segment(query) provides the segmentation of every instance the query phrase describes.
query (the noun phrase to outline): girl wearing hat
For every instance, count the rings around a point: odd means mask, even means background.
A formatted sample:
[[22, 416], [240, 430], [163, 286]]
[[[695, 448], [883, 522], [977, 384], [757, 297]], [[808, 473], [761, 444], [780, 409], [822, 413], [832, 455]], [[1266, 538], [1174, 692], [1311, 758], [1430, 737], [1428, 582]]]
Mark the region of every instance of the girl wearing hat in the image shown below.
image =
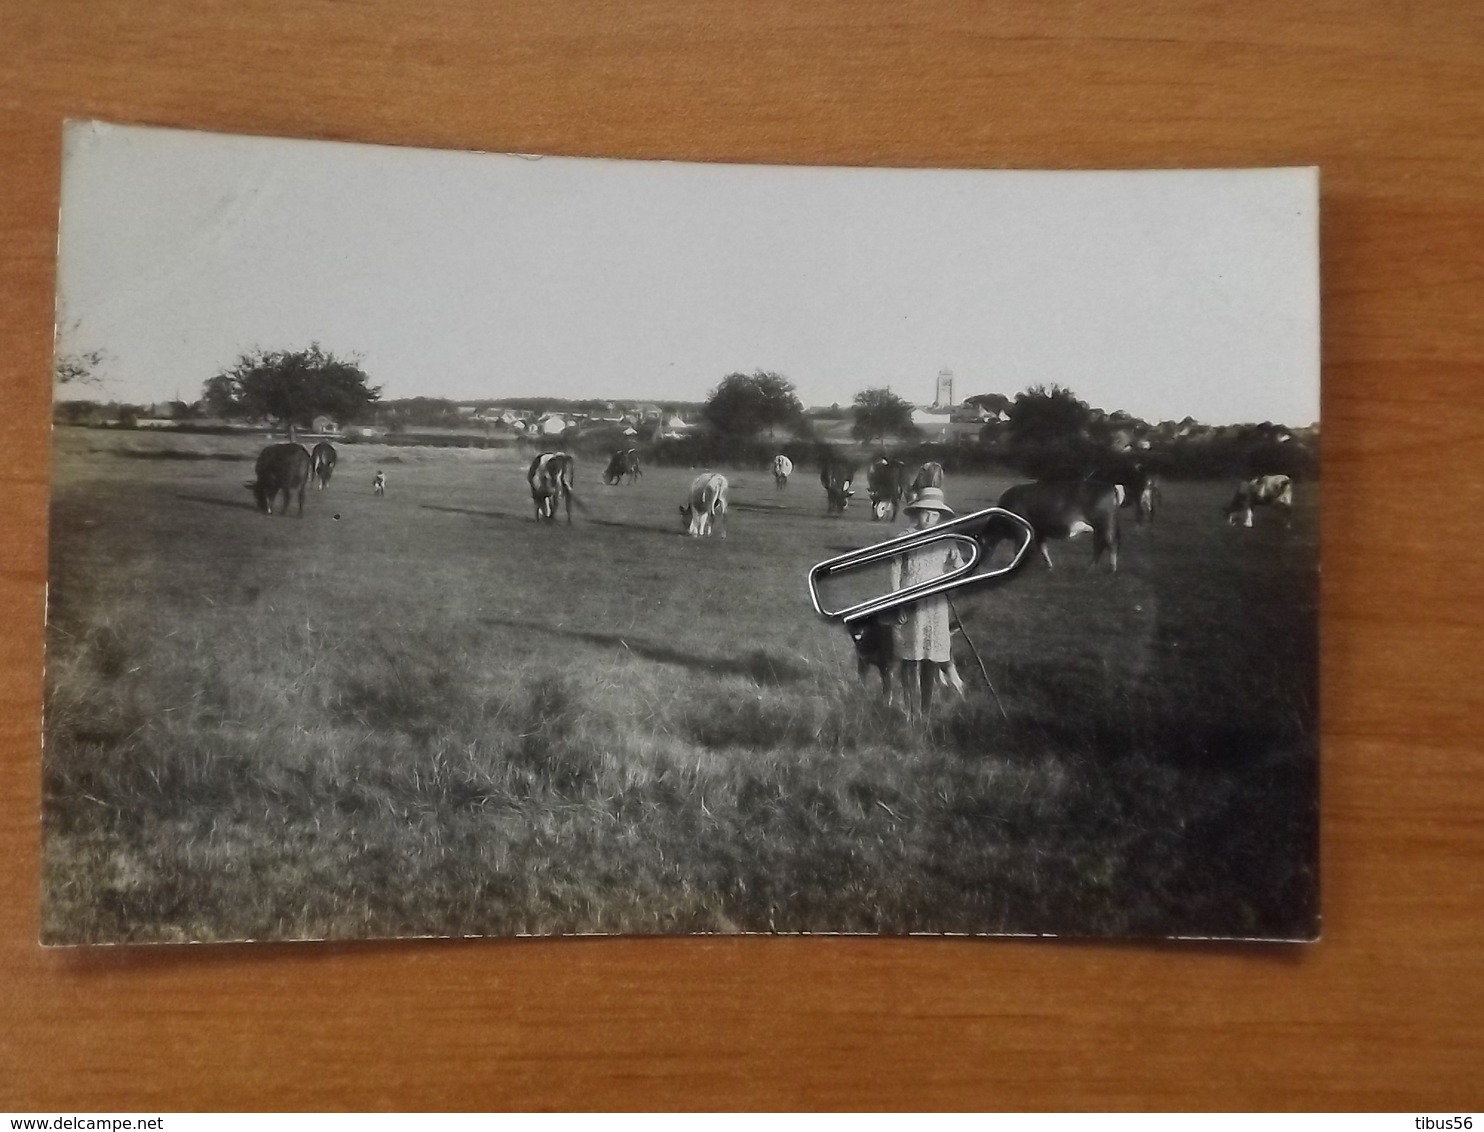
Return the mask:
[[[894, 649], [901, 663], [901, 681], [909, 715], [912, 711], [913, 689], [917, 688], [921, 716], [925, 717], [931, 705], [933, 685], [940, 671], [947, 677], [950, 655], [950, 613], [946, 595], [937, 595], [897, 609]], [[892, 589], [898, 589], [934, 579], [961, 565], [961, 560], [952, 543], [941, 543], [906, 552], [890, 561]], [[903, 509], [914, 529], [923, 530], [954, 514], [938, 487], [926, 487]]]

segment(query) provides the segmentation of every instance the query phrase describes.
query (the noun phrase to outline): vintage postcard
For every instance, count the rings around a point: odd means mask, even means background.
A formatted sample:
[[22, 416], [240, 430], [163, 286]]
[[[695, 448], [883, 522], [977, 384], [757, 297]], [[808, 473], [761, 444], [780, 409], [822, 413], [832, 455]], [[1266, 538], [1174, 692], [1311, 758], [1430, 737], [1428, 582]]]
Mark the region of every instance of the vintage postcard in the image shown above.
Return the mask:
[[44, 752], [43, 940], [48, 944], [597, 933], [941, 933], [1309, 940], [1318, 936], [1319, 278], [1316, 170], [1049, 172], [753, 167], [421, 151], [78, 123], [67, 125], [59, 250]]

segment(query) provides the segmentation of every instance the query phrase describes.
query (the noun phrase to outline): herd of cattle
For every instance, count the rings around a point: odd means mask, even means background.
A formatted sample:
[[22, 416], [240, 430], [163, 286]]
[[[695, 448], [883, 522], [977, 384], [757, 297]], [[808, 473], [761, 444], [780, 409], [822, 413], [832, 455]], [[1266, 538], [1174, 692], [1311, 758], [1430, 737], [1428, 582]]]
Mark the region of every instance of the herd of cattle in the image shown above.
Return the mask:
[[[1046, 540], [1070, 539], [1084, 533], [1092, 534], [1094, 566], [1107, 554], [1112, 571], [1117, 572], [1120, 510], [1132, 507], [1137, 523], [1152, 523], [1163, 502], [1157, 475], [1138, 466], [1106, 479], [1034, 482], [1010, 487], [999, 498], [996, 505], [1025, 519], [1033, 530], [1035, 546], [1049, 568], [1052, 564]], [[257, 458], [254, 480], [249, 482], [259, 510], [271, 515], [276, 498], [285, 514], [295, 493], [301, 517], [305, 492], [311, 481], [321, 490], [328, 486], [338, 458], [332, 444], [321, 441], [311, 450], [294, 441], [266, 446]], [[901, 460], [880, 456], [867, 469], [867, 489], [872, 520], [892, 519], [925, 488], [942, 488], [945, 469], [931, 460], [914, 471]], [[554, 521], [560, 506], [571, 524], [576, 461], [566, 452], [542, 452], [532, 460], [526, 473], [537, 521]], [[729, 484], [722, 473], [705, 472], [695, 477], [680, 509], [681, 525], [693, 538], [716, 532], [725, 539]], [[1265, 475], [1241, 482], [1223, 511], [1229, 523], [1252, 527], [1254, 507], [1271, 507], [1288, 519], [1293, 501], [1292, 481], [1287, 475]], [[820, 481], [826, 494], [826, 514], [843, 514], [854, 496], [858, 466], [829, 454], [821, 460]], [[637, 449], [615, 450], [602, 476], [605, 484], [634, 483], [642, 474]], [[789, 457], [779, 454], [772, 465], [776, 489], [785, 490], [795, 467]], [[384, 495], [386, 478], [379, 470], [373, 486], [375, 494]]]
[[281, 511], [286, 514], [292, 497], [297, 492], [298, 514], [302, 517], [305, 490], [312, 479], [321, 491], [329, 484], [338, 458], [335, 448], [327, 442], [321, 442], [311, 450], [296, 442], [273, 444], [261, 450], [255, 465], [255, 479], [245, 484], [254, 494], [258, 509], [266, 514], [272, 515], [274, 498], [282, 497]]
[[[1163, 504], [1158, 475], [1136, 466], [1121, 475], [1068, 481], [1044, 481], [1011, 486], [1000, 495], [996, 505], [1022, 518], [1031, 529], [1033, 543], [1048, 567], [1053, 566], [1046, 542], [1092, 534], [1094, 567], [1107, 554], [1113, 573], [1118, 571], [1119, 511], [1132, 507], [1136, 522], [1152, 524]], [[338, 459], [333, 445], [323, 441], [310, 450], [295, 442], [270, 445], [259, 454], [251, 487], [259, 510], [271, 516], [276, 498], [285, 514], [295, 492], [302, 517], [305, 491], [311, 481], [321, 490], [328, 486]], [[942, 487], [946, 475], [941, 464], [929, 461], [913, 471], [901, 460], [880, 456], [869, 465], [866, 482], [872, 520], [893, 519], [925, 489]], [[561, 507], [571, 525], [576, 462], [570, 453], [549, 451], [538, 454], [528, 466], [527, 478], [537, 522], [554, 522]], [[729, 484], [725, 475], [707, 471], [695, 476], [679, 509], [682, 528], [695, 538], [715, 533], [725, 539]], [[1287, 475], [1265, 475], [1241, 482], [1223, 511], [1229, 523], [1252, 527], [1254, 507], [1272, 507], [1287, 523], [1293, 500], [1293, 483]], [[890, 626], [883, 621], [863, 621], [851, 629], [859, 674], [878, 670], [887, 699], [892, 699], [891, 674], [899, 667]], [[854, 496], [858, 466], [829, 454], [821, 460], [820, 479], [829, 516], [843, 514]], [[614, 451], [602, 477], [605, 484], [635, 483], [642, 473], [636, 449]], [[795, 468], [789, 457], [779, 454], [772, 465], [776, 489], [785, 491]], [[937, 677], [962, 695], [963, 683], [950, 662]], [[376, 471], [372, 494], [384, 496], [386, 483], [383, 471]], [[987, 527], [984, 538], [989, 553], [1000, 535]]]

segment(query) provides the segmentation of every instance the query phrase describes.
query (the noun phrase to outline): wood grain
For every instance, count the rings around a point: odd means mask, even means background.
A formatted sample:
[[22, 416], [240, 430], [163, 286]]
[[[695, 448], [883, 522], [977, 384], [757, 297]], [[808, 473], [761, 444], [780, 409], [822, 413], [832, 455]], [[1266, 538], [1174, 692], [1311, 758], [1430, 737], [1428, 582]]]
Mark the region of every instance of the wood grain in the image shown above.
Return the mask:
[[[0, 1108], [58, 1110], [519, 1107], [1478, 1108], [1484, 1095], [1484, 738], [1484, 542], [1472, 530], [1484, 507], [1484, 8], [1472, 0], [1426, 4], [1347, 2], [888, 3], [685, 0], [247, 2], [8, 0], [0, 9], [0, 235], [4, 629], [0, 799]], [[61, 121], [68, 116], [267, 134], [490, 150], [759, 162], [1028, 167], [1321, 165], [1324, 275], [1324, 941], [1310, 948], [843, 939], [730, 939], [301, 945], [45, 953], [36, 945], [40, 707], [51, 323]]]

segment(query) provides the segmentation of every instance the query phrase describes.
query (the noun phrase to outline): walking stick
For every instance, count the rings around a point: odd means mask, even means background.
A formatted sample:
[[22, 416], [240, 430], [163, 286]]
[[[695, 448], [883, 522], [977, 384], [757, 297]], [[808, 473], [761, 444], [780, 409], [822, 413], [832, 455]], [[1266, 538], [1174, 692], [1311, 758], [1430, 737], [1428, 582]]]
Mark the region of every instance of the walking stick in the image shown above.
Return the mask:
[[959, 624], [960, 630], [967, 644], [996, 703], [1003, 720], [1008, 723], [1008, 716], [995, 688], [990, 679], [983, 661], [951, 599], [944, 595], [950, 610]]

